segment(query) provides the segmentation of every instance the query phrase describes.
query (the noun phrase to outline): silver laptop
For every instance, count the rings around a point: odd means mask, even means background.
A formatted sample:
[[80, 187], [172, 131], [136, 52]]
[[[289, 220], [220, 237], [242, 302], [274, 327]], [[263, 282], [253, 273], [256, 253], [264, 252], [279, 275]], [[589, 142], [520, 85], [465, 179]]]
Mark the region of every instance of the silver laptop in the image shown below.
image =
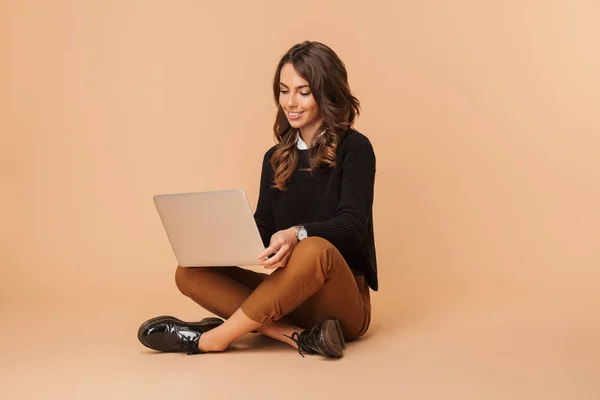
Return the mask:
[[269, 274], [271, 271], [261, 266], [257, 258], [265, 249], [245, 192], [241, 189], [190, 193], [154, 195], [153, 199], [169, 240], [178, 264], [184, 267], [229, 266], [237, 266]]

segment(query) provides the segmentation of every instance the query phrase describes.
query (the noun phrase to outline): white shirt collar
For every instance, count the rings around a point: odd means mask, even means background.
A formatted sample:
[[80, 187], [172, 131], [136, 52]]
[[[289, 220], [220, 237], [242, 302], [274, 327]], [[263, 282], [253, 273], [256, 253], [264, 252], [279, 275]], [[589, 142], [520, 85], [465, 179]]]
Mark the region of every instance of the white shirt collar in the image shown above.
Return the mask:
[[[297, 148], [300, 150], [306, 150], [308, 149], [308, 145], [304, 142], [300, 134], [299, 130], [297, 130], [297, 136], [296, 134], [297, 140]], [[317, 136], [319, 136], [325, 133], [323, 131]]]

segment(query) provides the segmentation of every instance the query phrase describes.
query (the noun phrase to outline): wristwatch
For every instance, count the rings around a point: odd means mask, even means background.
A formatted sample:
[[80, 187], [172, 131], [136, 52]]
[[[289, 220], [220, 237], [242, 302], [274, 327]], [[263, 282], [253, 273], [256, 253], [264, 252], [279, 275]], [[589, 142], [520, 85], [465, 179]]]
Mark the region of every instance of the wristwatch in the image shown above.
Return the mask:
[[296, 236], [298, 239], [300, 241], [306, 238], [307, 236], [307, 232], [304, 226], [295, 226], [296, 230]]

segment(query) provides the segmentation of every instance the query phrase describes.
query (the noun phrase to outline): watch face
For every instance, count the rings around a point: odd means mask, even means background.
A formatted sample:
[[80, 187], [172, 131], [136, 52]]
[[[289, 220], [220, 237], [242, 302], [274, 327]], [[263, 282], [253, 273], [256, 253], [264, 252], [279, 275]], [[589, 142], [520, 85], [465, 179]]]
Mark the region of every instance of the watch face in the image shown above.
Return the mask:
[[301, 240], [307, 237], [307, 233], [305, 229], [300, 229], [298, 233], [298, 238]]

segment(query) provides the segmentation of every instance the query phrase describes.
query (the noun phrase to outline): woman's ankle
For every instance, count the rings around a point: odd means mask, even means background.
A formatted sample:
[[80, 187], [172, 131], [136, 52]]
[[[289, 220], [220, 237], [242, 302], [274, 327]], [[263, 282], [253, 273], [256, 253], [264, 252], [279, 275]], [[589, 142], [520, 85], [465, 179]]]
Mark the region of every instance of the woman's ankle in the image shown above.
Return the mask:
[[219, 352], [224, 351], [228, 348], [228, 344], [220, 343], [213, 338], [209, 331], [201, 335], [198, 341], [198, 347], [200, 351], [205, 352]]

